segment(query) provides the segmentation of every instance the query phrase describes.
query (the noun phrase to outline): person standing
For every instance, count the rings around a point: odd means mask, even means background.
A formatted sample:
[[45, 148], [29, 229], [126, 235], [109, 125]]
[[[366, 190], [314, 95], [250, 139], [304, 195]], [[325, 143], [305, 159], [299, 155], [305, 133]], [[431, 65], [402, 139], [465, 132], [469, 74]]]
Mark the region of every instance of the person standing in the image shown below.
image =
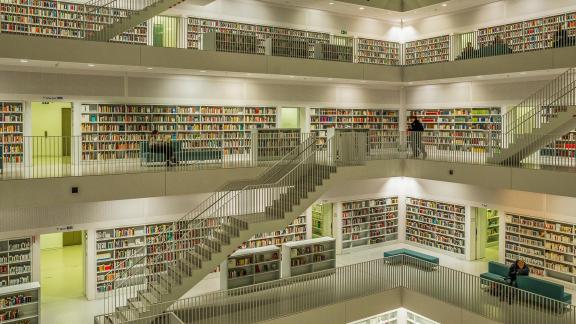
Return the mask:
[[421, 152], [424, 159], [428, 156], [425, 148], [425, 144], [423, 142], [423, 138], [424, 126], [419, 120], [417, 116], [412, 116], [411, 119], [412, 120], [409, 126], [409, 132], [413, 154], [413, 158], [418, 158]]

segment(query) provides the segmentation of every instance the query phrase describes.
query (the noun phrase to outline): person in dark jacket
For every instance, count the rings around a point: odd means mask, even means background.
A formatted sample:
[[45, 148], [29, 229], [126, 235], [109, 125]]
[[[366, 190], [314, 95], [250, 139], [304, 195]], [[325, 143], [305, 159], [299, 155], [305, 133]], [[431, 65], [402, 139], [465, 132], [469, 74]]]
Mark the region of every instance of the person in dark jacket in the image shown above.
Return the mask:
[[409, 126], [409, 133], [411, 141], [411, 145], [413, 153], [413, 157], [418, 158], [421, 152], [424, 159], [427, 157], [427, 153], [425, 149], [425, 146], [422, 140], [422, 135], [424, 131], [424, 126], [415, 115], [410, 119], [412, 120]]
[[558, 48], [570, 46], [576, 46], [576, 39], [572, 37], [569, 37], [568, 32], [565, 28], [564, 30], [561, 25], [560, 25], [554, 36], [554, 41], [553, 46], [554, 48]]
[[517, 284], [517, 277], [520, 276], [528, 276], [530, 271], [524, 260], [517, 260], [510, 266], [508, 274], [508, 277], [510, 281], [510, 285], [515, 287], [519, 286]]

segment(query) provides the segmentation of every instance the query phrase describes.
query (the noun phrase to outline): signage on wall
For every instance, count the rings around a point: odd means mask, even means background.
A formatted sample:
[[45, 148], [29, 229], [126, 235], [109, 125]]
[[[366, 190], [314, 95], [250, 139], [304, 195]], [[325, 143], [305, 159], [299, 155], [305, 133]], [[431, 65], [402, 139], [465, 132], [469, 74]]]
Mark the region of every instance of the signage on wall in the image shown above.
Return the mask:
[[69, 226], [57, 227], [56, 230], [59, 231], [63, 232], [65, 231], [69, 231], [73, 230], [74, 227], [70, 225]]
[[64, 97], [62, 96], [44, 96], [42, 99], [46, 101], [63, 100], [64, 100]]

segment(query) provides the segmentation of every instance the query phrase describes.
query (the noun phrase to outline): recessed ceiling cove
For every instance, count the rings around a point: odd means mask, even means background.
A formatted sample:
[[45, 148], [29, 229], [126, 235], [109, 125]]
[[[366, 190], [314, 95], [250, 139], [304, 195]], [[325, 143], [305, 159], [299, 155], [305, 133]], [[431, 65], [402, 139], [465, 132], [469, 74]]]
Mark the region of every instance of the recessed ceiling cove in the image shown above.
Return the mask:
[[405, 12], [429, 6], [438, 4], [443, 2], [447, 2], [447, 0], [337, 0], [337, 2], [352, 4], [381, 9], [400, 12]]

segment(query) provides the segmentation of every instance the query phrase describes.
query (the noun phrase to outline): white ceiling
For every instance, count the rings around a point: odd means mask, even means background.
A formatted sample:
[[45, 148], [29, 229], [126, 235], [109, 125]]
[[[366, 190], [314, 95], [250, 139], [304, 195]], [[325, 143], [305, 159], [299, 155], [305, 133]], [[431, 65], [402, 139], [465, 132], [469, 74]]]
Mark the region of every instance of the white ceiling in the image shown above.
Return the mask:
[[322, 10], [350, 16], [357, 16], [397, 22], [401, 20], [408, 21], [464, 10], [483, 5], [504, 0], [455, 0], [447, 1], [442, 4], [433, 5], [403, 13], [394, 11], [381, 9], [370, 7], [366, 7], [362, 10], [359, 8], [363, 6], [336, 1], [338, 0], [257, 0], [259, 1], [283, 6], [308, 8]]

